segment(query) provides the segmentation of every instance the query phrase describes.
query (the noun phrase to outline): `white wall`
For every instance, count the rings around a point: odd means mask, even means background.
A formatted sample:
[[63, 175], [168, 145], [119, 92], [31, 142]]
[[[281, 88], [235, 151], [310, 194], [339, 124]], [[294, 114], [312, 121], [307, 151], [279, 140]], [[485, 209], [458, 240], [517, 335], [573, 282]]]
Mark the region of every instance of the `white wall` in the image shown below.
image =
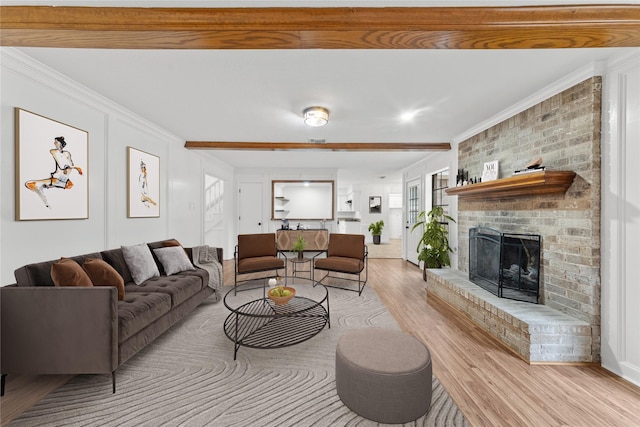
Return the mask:
[[[263, 232], [273, 232], [281, 227], [283, 221], [279, 220], [271, 221], [272, 197], [272, 180], [334, 180], [334, 221], [327, 220], [325, 225], [330, 232], [337, 229], [335, 211], [337, 204], [337, 199], [338, 189], [336, 180], [337, 176], [337, 169], [316, 168], [312, 169], [288, 168], [236, 169], [235, 180], [236, 184], [242, 182], [259, 182], [263, 184], [264, 193], [263, 196], [263, 210], [262, 214]], [[320, 221], [305, 220], [301, 221], [294, 220], [290, 223], [290, 227], [295, 227], [300, 221], [304, 225], [313, 228], [320, 228]], [[237, 184], [234, 194], [237, 194], [238, 189]], [[237, 215], [234, 223], [237, 225]], [[232, 240], [236, 240], [235, 234]]]
[[603, 78], [602, 124], [602, 247], [601, 251], [602, 317], [601, 345], [602, 365], [606, 368], [640, 386], [640, 333], [638, 329], [640, 322], [640, 289], [638, 277], [638, 254], [640, 250], [640, 192], [638, 188], [640, 173], [637, 162], [640, 157], [640, 52], [630, 57], [621, 58], [618, 62], [610, 64]]
[[[392, 234], [392, 230], [397, 230], [398, 224], [392, 226], [392, 221], [402, 221], [397, 216], [393, 215], [389, 208], [389, 194], [402, 193], [402, 183], [391, 183], [375, 182], [368, 184], [353, 184], [353, 191], [360, 192], [360, 198], [359, 205], [353, 209], [359, 211], [361, 220], [360, 225], [360, 233], [365, 235], [365, 243], [369, 244], [373, 242], [373, 238], [371, 234], [368, 230], [369, 225], [382, 219], [385, 224], [381, 236], [381, 242], [388, 242], [390, 238], [398, 238]], [[382, 196], [382, 214], [369, 214], [369, 196]]]
[[[202, 244], [203, 179], [204, 171], [208, 170], [233, 185], [233, 169], [223, 163], [201, 154], [183, 149], [184, 141], [15, 50], [10, 48], [1, 48], [1, 67], [0, 140], [3, 148], [0, 160], [0, 199], [0, 233], [2, 237], [0, 245], [0, 285], [14, 283], [13, 271], [24, 264], [107, 249], [126, 244], [132, 244], [174, 237], [187, 246]], [[89, 132], [89, 220], [15, 221], [14, 114], [16, 106]], [[127, 218], [127, 196], [126, 149], [128, 145], [160, 157], [161, 177], [160, 218]], [[232, 225], [233, 203], [226, 203], [231, 207], [226, 214]], [[230, 253], [227, 246], [225, 257]]]

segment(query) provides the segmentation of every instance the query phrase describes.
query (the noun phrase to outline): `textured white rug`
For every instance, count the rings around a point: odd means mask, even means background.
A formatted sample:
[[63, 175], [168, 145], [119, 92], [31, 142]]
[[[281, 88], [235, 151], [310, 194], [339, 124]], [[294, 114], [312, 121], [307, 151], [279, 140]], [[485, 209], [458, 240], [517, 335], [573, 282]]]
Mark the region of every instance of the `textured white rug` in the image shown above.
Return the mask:
[[[336, 393], [334, 377], [335, 349], [338, 338], [347, 330], [369, 327], [400, 328], [370, 287], [366, 287], [361, 297], [350, 291], [329, 289], [331, 326], [306, 342], [285, 348], [265, 350], [240, 348], [236, 361], [233, 360], [233, 344], [224, 334], [222, 324], [230, 311], [220, 302], [215, 304], [211, 298], [117, 370], [117, 394], [111, 394], [111, 375], [78, 375], [26, 412], [11, 424], [19, 426], [290, 426], [374, 426], [378, 424], [357, 415], [343, 405]], [[467, 422], [435, 376], [431, 409], [427, 415], [408, 425], [417, 426], [468, 426]]]

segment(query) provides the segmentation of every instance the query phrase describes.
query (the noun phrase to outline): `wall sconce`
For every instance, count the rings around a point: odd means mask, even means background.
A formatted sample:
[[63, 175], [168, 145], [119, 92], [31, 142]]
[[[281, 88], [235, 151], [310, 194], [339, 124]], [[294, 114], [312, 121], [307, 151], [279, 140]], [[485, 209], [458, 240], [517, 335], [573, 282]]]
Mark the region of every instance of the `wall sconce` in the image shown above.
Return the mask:
[[316, 106], [307, 108], [303, 111], [304, 121], [308, 126], [317, 127], [323, 126], [328, 123], [329, 115], [329, 111], [325, 108]]

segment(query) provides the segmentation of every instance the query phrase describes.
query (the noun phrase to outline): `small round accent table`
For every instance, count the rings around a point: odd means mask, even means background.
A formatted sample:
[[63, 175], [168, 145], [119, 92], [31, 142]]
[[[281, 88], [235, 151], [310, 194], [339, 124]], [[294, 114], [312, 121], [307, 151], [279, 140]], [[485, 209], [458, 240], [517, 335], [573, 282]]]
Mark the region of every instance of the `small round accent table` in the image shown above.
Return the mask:
[[[313, 281], [313, 270], [311, 264], [311, 259], [306, 257], [300, 258], [291, 258], [290, 260], [292, 264], [292, 276], [297, 277], [299, 273], [309, 273], [309, 279]], [[309, 270], [301, 269], [307, 262], [309, 265]]]
[[432, 369], [430, 352], [424, 344], [415, 338], [401, 331], [376, 328], [366, 328], [345, 333], [339, 338], [336, 349], [335, 376], [337, 393], [344, 404], [354, 412], [366, 418], [377, 422], [389, 424], [401, 424], [413, 421], [426, 414], [431, 406], [432, 388]]

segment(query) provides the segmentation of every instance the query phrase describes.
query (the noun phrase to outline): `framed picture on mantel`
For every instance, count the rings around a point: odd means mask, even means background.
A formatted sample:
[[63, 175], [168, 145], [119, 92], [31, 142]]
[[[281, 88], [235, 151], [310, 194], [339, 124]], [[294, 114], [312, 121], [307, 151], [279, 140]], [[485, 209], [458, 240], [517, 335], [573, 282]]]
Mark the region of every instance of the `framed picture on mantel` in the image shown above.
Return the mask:
[[484, 163], [483, 171], [482, 176], [482, 182], [493, 181], [498, 179], [498, 173], [499, 163], [498, 159], [493, 161]]

